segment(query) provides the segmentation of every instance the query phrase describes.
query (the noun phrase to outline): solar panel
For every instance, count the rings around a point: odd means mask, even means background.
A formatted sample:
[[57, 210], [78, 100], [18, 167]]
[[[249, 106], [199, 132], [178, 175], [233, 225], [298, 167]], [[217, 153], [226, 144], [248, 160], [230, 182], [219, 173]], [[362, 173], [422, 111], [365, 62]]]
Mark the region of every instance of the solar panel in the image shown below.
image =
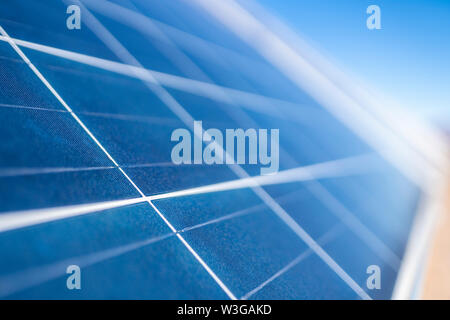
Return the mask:
[[[233, 2], [135, 1], [20, 1], [0, 3], [0, 116], [0, 155], [0, 298], [9, 299], [391, 299], [409, 254], [407, 248], [422, 201], [430, 196], [421, 182], [441, 168], [429, 164], [431, 155], [423, 152], [378, 118], [379, 114], [363, 113], [364, 102], [350, 96], [343, 82], [337, 86], [299, 50], [284, 47], [284, 42], [268, 32], [243, 8]], [[260, 164], [173, 164], [171, 134], [178, 128], [193, 129], [193, 120], [202, 121], [203, 129], [279, 129], [279, 172], [273, 175], [260, 175]], [[82, 27], [79, 31], [66, 29], [66, 7], [72, 3], [81, 6]], [[70, 264], [81, 267], [82, 290], [68, 290], [66, 283]], [[381, 269], [381, 289], [367, 288], [368, 267], [376, 265]], [[418, 273], [405, 280], [408, 295]], [[281, 61], [281, 54], [293, 55], [292, 61]], [[290, 73], [300, 67], [304, 74]], [[230, 21], [225, 13], [232, 14], [236, 21]], [[215, 4], [217, 13], [210, 13]]]

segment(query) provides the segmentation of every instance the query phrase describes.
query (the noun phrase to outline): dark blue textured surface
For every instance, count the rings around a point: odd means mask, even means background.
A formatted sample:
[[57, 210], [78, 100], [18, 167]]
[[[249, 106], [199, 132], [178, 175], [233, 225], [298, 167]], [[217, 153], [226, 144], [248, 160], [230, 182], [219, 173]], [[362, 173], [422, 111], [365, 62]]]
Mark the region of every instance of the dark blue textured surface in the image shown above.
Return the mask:
[[[196, 38], [176, 37], [177, 48], [93, 11], [99, 20], [145, 68], [284, 100], [294, 105], [287, 115], [275, 103], [272, 107], [280, 116], [269, 115], [254, 108], [251, 112], [237, 103], [225, 103], [171, 88], [166, 88], [194, 119], [203, 121], [203, 128], [280, 128], [280, 170], [369, 153], [375, 155], [365, 174], [267, 186], [263, 188], [362, 288], [366, 289], [367, 265], [380, 265], [383, 274], [381, 291], [366, 291], [373, 298], [390, 298], [398, 270], [393, 267], [359, 236], [354, 224], [341, 217], [350, 216], [368, 230], [401, 260], [420, 195], [418, 189], [336, 119], [211, 17], [184, 1], [125, 1], [113, 1], [174, 28], [165, 30], [169, 36], [185, 31]], [[0, 233], [0, 298], [78, 298], [227, 299], [225, 293], [149, 204], [145, 202]], [[140, 194], [6, 41], [0, 41], [0, 213], [135, 198]], [[360, 297], [249, 188], [158, 200], [153, 203], [237, 298], [264, 299], [354, 299]], [[144, 194], [153, 195], [237, 179], [237, 175], [226, 165], [171, 165], [172, 130], [187, 126], [140, 80], [26, 48], [21, 49]], [[65, 26], [65, 4], [55, 1], [4, 1], [0, 3], [0, 24], [11, 37], [124, 63], [83, 24], [81, 31], [69, 31]], [[67, 290], [65, 267], [77, 263], [82, 269], [82, 290]], [[201, 72], [178, 65], [166, 53], [180, 50]], [[244, 169], [251, 175], [259, 175], [259, 166], [245, 165]], [[274, 275], [299, 257], [299, 261], [273, 279]]]

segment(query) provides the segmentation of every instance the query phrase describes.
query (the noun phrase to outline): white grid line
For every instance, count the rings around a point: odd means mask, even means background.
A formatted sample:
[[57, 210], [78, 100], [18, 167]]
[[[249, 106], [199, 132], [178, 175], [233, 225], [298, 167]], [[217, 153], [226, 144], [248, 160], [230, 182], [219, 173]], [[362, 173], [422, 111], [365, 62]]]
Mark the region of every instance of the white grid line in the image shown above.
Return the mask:
[[[306, 111], [310, 113], [314, 113], [315, 117], [320, 116], [321, 111], [317, 109], [305, 105], [235, 89], [224, 87], [214, 84], [160, 72], [136, 66], [87, 55], [71, 51], [44, 45], [20, 39], [11, 38], [17, 45], [23, 47], [87, 65], [154, 84], [159, 83], [172, 88], [208, 98], [221, 102], [230, 104], [230, 99], [225, 96], [228, 95], [232, 97], [233, 101], [238, 102], [241, 107], [247, 108], [253, 111], [288, 120], [297, 114], [293, 111], [300, 107], [302, 112], [298, 113], [295, 120], [301, 122], [303, 118], [301, 116]], [[8, 41], [5, 37], [0, 36], [0, 41]], [[277, 111], [273, 110], [272, 105], [277, 105]], [[291, 116], [282, 116], [287, 113]]]
[[7, 212], [0, 215], [0, 232], [11, 230], [33, 225], [91, 213], [100, 210], [103, 208], [109, 209], [142, 202], [209, 193], [249, 188], [256, 186], [273, 185], [290, 182], [309, 181], [315, 179], [345, 176], [366, 172], [368, 166], [366, 161], [370, 155], [331, 161], [280, 171], [277, 175], [263, 176], [256, 176], [238, 179], [207, 185], [154, 195], [137, 197], [137, 198], [98, 202], [76, 205], [19, 211]]

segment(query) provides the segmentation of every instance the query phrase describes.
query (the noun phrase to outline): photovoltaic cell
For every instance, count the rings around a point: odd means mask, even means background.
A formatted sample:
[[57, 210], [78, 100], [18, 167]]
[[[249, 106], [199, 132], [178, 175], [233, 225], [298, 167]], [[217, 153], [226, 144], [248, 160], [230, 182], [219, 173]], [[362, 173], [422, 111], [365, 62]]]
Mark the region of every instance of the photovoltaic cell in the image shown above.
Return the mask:
[[[91, 13], [143, 67], [163, 74], [220, 86], [214, 97], [205, 97], [192, 89], [161, 85], [193, 119], [203, 121], [203, 128], [280, 128], [280, 171], [362, 155], [367, 157], [362, 172], [265, 185], [260, 188], [243, 188], [177, 196], [143, 199], [139, 203], [102, 210], [0, 232], [0, 298], [64, 299], [97, 298], [128, 299], [230, 299], [219, 280], [239, 299], [352, 299], [365, 297], [354, 288], [359, 287], [372, 298], [385, 299], [391, 296], [421, 194], [420, 190], [375, 151], [259, 55], [213, 18], [195, 6], [182, 1], [84, 1], [83, 17]], [[0, 41], [0, 166], [0, 216], [15, 218], [34, 210], [111, 201], [159, 195], [244, 178], [241, 168], [234, 165], [174, 165], [169, 155], [174, 144], [170, 139], [173, 129], [189, 127], [154, 91], [155, 83], [148, 84], [132, 72], [121, 74], [20, 45], [22, 51], [73, 111], [69, 112], [6, 41]], [[65, 27], [66, 7], [62, 2], [46, 1], [0, 3], [0, 25], [13, 38], [125, 64], [130, 63], [117, 55], [84, 22], [81, 30], [70, 31]], [[66, 267], [73, 264], [82, 268], [82, 290], [66, 290]], [[368, 265], [379, 265], [383, 274], [381, 290], [366, 290], [367, 269]], [[299, 225], [328, 255], [319, 254], [292, 224]], [[252, 94], [245, 104], [229, 94], [229, 89]], [[355, 282], [350, 286], [341, 272], [329, 267], [330, 258]], [[259, 165], [242, 165], [250, 177], [259, 175]], [[257, 101], [270, 104], [270, 109], [258, 108]], [[151, 33], [144, 34], [139, 23]], [[284, 213], [293, 219], [287, 223]]]

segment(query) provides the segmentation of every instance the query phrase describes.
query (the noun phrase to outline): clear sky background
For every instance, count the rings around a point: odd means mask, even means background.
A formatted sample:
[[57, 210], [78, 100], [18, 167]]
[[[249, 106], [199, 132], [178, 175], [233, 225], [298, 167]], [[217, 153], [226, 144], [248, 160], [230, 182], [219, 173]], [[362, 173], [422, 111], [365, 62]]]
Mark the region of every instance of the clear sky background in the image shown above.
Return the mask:
[[[339, 66], [362, 79], [365, 83], [400, 102], [411, 110], [439, 125], [450, 130], [450, 0], [285, 0], [281, 1], [271, 0], [258, 0], [260, 4], [281, 19], [327, 56], [332, 58]], [[366, 26], [366, 8], [373, 3], [381, 8], [381, 30], [368, 30]]]

